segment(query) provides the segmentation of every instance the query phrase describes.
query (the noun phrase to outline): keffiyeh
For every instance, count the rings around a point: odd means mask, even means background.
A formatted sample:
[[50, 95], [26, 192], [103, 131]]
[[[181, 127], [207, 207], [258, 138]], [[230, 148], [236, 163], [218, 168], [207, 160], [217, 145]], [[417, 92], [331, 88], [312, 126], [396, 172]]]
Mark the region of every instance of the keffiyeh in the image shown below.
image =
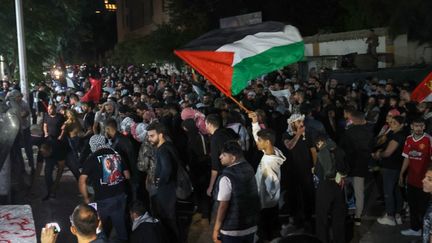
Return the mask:
[[93, 153], [98, 150], [102, 148], [110, 148], [110, 145], [106, 142], [106, 138], [104, 136], [97, 134], [95, 135], [94, 135], [90, 138], [89, 143], [91, 150]]
[[292, 126], [293, 123], [300, 120], [304, 120], [305, 118], [305, 116], [297, 113], [294, 114], [293, 113], [287, 121], [288, 125], [287, 132], [291, 135], [295, 134], [294, 133]]

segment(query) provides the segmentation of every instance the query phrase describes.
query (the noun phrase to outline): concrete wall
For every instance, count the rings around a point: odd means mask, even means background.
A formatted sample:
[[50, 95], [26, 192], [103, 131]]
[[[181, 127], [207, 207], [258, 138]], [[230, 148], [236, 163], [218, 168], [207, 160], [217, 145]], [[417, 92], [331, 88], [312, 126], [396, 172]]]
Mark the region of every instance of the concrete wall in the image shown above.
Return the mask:
[[[378, 64], [379, 67], [400, 66], [406, 66], [424, 63], [428, 64], [432, 63], [432, 45], [409, 41], [406, 34], [404, 35], [400, 35], [393, 39], [386, 35], [379, 35], [379, 46], [377, 47], [377, 51], [380, 55], [386, 53], [393, 56], [394, 62], [393, 64], [387, 60], [387, 62], [380, 60]], [[347, 39], [345, 34], [343, 36], [344, 40], [337, 40], [323, 41], [315, 40], [309, 36], [305, 38], [307, 41], [305, 45], [305, 57], [311, 57], [340, 56], [352, 53], [365, 54], [367, 51], [367, 44], [365, 43], [366, 37], [354, 39]]]
[[420, 44], [417, 42], [408, 41], [408, 48], [409, 60], [412, 65], [423, 63], [432, 63], [432, 46], [429, 44]]
[[[337, 41], [323, 42], [319, 43], [319, 56], [334, 55], [344, 55], [352, 53], [365, 54], [367, 50], [367, 45], [365, 42], [366, 38], [362, 38], [364, 39], [348, 40]], [[379, 36], [379, 45], [377, 48], [377, 52], [385, 52], [385, 37]]]

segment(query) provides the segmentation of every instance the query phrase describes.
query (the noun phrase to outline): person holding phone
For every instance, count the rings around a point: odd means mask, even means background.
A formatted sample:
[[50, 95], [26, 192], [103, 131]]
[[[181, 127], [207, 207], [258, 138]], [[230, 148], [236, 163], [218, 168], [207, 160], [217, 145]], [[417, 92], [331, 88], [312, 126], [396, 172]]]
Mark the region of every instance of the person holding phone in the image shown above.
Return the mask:
[[[71, 225], [70, 229], [71, 233], [77, 237], [78, 243], [106, 243], [107, 241], [105, 238], [98, 236], [97, 231], [98, 227], [100, 227], [100, 221], [96, 210], [92, 206], [85, 204], [79, 204], [74, 210], [70, 218]], [[60, 229], [57, 223], [49, 223], [42, 229], [41, 234], [41, 243], [55, 243], [57, 239]]]

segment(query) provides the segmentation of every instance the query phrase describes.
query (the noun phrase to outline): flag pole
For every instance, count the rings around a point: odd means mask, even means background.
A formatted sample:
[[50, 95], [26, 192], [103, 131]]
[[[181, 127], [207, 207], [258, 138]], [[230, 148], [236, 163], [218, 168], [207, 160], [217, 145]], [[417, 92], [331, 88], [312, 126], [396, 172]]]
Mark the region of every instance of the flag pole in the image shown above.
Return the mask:
[[227, 95], [227, 97], [231, 99], [235, 103], [242, 109], [247, 113], [250, 113], [253, 112], [248, 109], [240, 102], [230, 95]]
[[[245, 107], [242, 103], [235, 99], [232, 95], [227, 94], [225, 95], [229, 98], [235, 103], [242, 109], [247, 113], [253, 112], [251, 111]], [[196, 82], [198, 81], [194, 68], [191, 67], [191, 69], [192, 79]]]

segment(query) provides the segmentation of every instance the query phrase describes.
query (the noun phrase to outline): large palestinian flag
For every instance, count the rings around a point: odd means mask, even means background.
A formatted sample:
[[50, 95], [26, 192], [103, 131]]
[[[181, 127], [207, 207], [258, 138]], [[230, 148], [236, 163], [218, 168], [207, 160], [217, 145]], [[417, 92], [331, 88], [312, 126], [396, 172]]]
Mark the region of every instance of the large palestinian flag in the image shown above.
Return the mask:
[[215, 85], [220, 91], [229, 96], [238, 94], [247, 86], [249, 81], [259, 76], [273, 71], [298, 61], [302, 59], [304, 55], [304, 44], [298, 30], [292, 26], [277, 22], [266, 22], [242, 27], [220, 29], [209, 32], [189, 43], [180, 50], [175, 50], [175, 54], [185, 61]]

